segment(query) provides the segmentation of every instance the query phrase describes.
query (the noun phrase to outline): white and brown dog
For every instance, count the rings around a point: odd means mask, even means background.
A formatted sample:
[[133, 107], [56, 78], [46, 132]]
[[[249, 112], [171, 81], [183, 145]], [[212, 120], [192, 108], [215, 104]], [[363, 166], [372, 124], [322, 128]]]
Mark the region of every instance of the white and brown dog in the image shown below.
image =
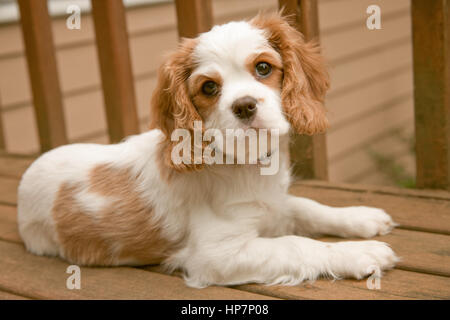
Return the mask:
[[[395, 225], [390, 216], [380, 209], [360, 206], [356, 207], [333, 208], [308, 199], [292, 196], [287, 192], [290, 181], [287, 135], [291, 129], [301, 134], [312, 134], [324, 131], [328, 125], [322, 100], [329, 85], [328, 77], [318, 46], [304, 41], [303, 36], [278, 14], [259, 15], [250, 21], [234, 22], [218, 26], [194, 39], [186, 39], [160, 69], [158, 84], [151, 103], [152, 130], [129, 138], [124, 142], [112, 145], [76, 144], [60, 147], [44, 154], [31, 165], [21, 180], [18, 197], [18, 220], [20, 233], [28, 250], [39, 255], [59, 256], [74, 264], [90, 266], [140, 265], [161, 263], [171, 269], [183, 269], [187, 285], [195, 287], [238, 284], [252, 282], [270, 284], [295, 284], [321, 276], [362, 278], [377, 269], [384, 270], [393, 267], [398, 259], [388, 245], [377, 241], [322, 242], [304, 237], [324, 234], [345, 237], [371, 237], [389, 232]], [[279, 148], [269, 150], [270, 156], [281, 159], [278, 172], [272, 175], [260, 175], [260, 164], [217, 165], [174, 163], [172, 157], [175, 143], [170, 136], [175, 129], [193, 130], [193, 121], [202, 121], [204, 129], [276, 129], [279, 134]]]

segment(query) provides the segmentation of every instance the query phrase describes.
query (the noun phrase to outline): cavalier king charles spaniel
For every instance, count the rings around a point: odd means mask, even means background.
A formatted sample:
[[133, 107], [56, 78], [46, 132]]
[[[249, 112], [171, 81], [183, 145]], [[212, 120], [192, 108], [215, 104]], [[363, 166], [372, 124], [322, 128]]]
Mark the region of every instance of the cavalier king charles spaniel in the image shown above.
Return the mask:
[[[360, 206], [333, 208], [308, 199], [288, 194], [291, 179], [288, 149], [289, 132], [312, 135], [324, 131], [328, 125], [324, 104], [324, 96], [329, 86], [329, 79], [318, 45], [309, 42], [278, 13], [258, 15], [250, 21], [232, 22], [218, 26], [194, 39], [185, 39], [160, 68], [157, 85], [151, 101], [151, 130], [112, 145], [76, 144], [59, 147], [40, 156], [24, 173], [18, 191], [18, 221], [20, 234], [28, 251], [40, 255], [59, 256], [73, 264], [88, 266], [105, 266], [162, 264], [170, 271], [182, 269], [187, 285], [194, 287], [255, 283], [292, 285], [323, 276], [334, 278], [352, 277], [359, 279], [375, 272], [392, 268], [398, 259], [387, 243], [377, 241], [358, 241], [324, 242], [308, 238], [320, 235], [367, 238], [388, 233], [396, 224], [382, 209]], [[220, 146], [220, 134], [244, 136], [247, 145], [252, 129], [259, 143], [270, 136], [272, 142], [265, 148], [258, 145], [253, 163], [245, 150], [244, 162], [237, 163], [233, 145]], [[205, 134], [205, 138], [186, 138], [181, 148], [174, 132]], [[261, 170], [279, 160], [274, 172], [265, 175]], [[208, 130], [214, 133], [215, 141], [208, 145], [206, 134]], [[214, 159], [202, 156], [208, 148], [214, 148]], [[183, 150], [182, 161], [176, 156]], [[218, 163], [224, 157], [227, 163]]]

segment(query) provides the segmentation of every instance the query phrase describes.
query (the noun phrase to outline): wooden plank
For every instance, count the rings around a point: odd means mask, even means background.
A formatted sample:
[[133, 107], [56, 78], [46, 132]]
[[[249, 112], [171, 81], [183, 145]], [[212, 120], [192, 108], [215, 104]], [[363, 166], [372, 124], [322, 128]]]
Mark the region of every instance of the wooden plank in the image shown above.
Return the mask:
[[[6, 147], [4, 134], [3, 117], [3, 112], [0, 111], [0, 149], [5, 149]], [[0, 95], [0, 110], [4, 109], [3, 108], [1, 97]]]
[[19, 180], [16, 178], [0, 177], [0, 204], [8, 205], [13, 206], [17, 204], [17, 189], [19, 184]]
[[412, 9], [413, 50], [414, 62], [414, 81], [416, 144], [417, 172], [417, 185], [421, 187], [450, 189], [450, 0], [438, 0], [429, 2], [418, 0], [412, 0]]
[[28, 300], [30, 299], [26, 297], [13, 294], [4, 291], [0, 291], [0, 300]]
[[18, 243], [22, 243], [23, 242], [19, 234], [17, 224], [17, 208], [12, 206], [0, 205], [0, 239], [6, 241]]
[[[402, 257], [402, 261], [397, 266], [402, 269], [439, 275], [450, 276], [450, 256], [448, 251], [450, 240], [450, 236], [441, 234], [430, 233], [408, 230], [396, 229], [390, 234], [385, 236], [377, 237], [375, 239], [389, 243], [397, 254]], [[4, 206], [0, 206], [0, 215], [4, 215], [0, 220], [0, 239], [12, 242], [20, 242], [21, 240], [17, 232], [17, 228], [16, 215], [14, 211]], [[343, 239], [333, 238], [324, 238], [325, 241], [343, 241]]]
[[[326, 134], [319, 134], [311, 136], [294, 134], [291, 138], [290, 149], [290, 154], [292, 167], [292, 173], [296, 178], [309, 179], [313, 178], [315, 179], [328, 180], [328, 172], [327, 155], [326, 138]], [[287, 16], [292, 15], [296, 18], [296, 27], [305, 35], [305, 40], [310, 41], [310, 40], [319, 41], [319, 32], [318, 9], [316, 0], [279, 0], [279, 7], [284, 9], [283, 14]]]
[[62, 104], [62, 99], [56, 63], [51, 26], [51, 21], [48, 14], [47, 5], [47, 1], [23, 0], [19, 0], [20, 15], [28, 65], [30, 75], [34, 106], [37, 122], [39, 134], [41, 151], [46, 151], [57, 146], [62, 145], [67, 143], [65, 128], [65, 122]]
[[0, 176], [20, 179], [25, 171], [31, 164], [34, 160], [34, 158], [23, 158], [15, 157], [0, 155]]
[[401, 269], [450, 277], [450, 236], [446, 235], [406, 230], [396, 229], [389, 235], [373, 238], [377, 240], [386, 242], [390, 244], [395, 252], [403, 259], [397, 264], [397, 268]]
[[39, 299], [244, 299], [270, 299], [270, 297], [222, 287], [211, 287], [200, 290], [187, 287], [182, 279], [174, 277], [128, 267], [104, 268], [93, 268], [81, 267], [81, 290], [67, 290], [66, 282], [69, 275], [66, 271], [68, 264], [59, 259], [33, 255], [26, 252], [23, 245], [0, 241], [0, 287], [17, 295], [24, 295]]
[[[450, 259], [448, 256], [448, 244], [450, 240], [449, 236], [420, 232], [404, 230], [394, 230], [393, 234], [375, 238], [378, 240], [388, 242], [402, 259], [398, 266], [400, 269], [447, 276], [450, 276]], [[389, 281], [390, 289], [395, 288], [402, 291], [395, 293], [388, 291], [382, 291], [381, 295], [373, 292], [359, 293], [353, 289], [338, 289], [342, 292], [340, 298], [375, 298], [394, 299], [396, 295], [415, 298], [426, 298], [421, 295], [429, 295], [429, 297], [444, 298], [448, 295], [448, 285], [442, 285], [442, 288], [437, 284], [442, 281], [446, 282], [448, 278], [434, 278], [419, 274], [415, 274], [409, 283], [428, 283], [424, 286], [420, 285], [420, 290], [415, 290], [419, 287], [409, 288], [412, 293], [406, 294], [404, 290], [408, 290], [407, 281], [403, 273], [399, 275], [391, 278], [383, 278]], [[0, 206], [0, 239], [15, 242], [21, 242], [20, 238], [17, 232], [15, 208]], [[325, 285], [326, 290], [322, 292], [308, 292], [306, 297], [304, 293], [294, 292], [281, 290], [281, 292], [273, 295], [280, 298], [318, 298], [326, 292], [330, 292], [329, 287], [326, 283], [318, 282], [318, 291]], [[349, 280], [352, 286], [359, 288], [363, 288], [364, 281], [360, 282]], [[324, 241], [342, 241], [342, 239], [330, 238], [325, 238]], [[348, 286], [348, 281], [338, 281], [336, 284]], [[441, 293], [432, 295], [428, 293], [431, 289]], [[158, 267], [147, 268], [147, 270], [158, 271]], [[396, 284], [399, 280], [404, 285], [402, 287]], [[447, 287], [447, 291], [442, 289]], [[389, 277], [390, 272], [386, 273]], [[253, 292], [259, 291], [249, 290]]]
[[[404, 196], [400, 196], [387, 193], [378, 193], [369, 191], [364, 189], [351, 191], [347, 189], [336, 189], [316, 187], [305, 184], [297, 184], [290, 188], [290, 193], [295, 195], [312, 199], [328, 205], [341, 207], [344, 206], [361, 206], [359, 205], [379, 207], [387, 211], [400, 226], [402, 228], [413, 230], [424, 231], [439, 233], [450, 235], [450, 199], [444, 200], [421, 198], [414, 197], [408, 194]], [[391, 190], [396, 188], [390, 188], [386, 190]]]
[[[327, 279], [319, 279], [313, 282], [305, 282], [295, 286], [284, 286], [280, 285], [270, 286], [255, 284], [247, 284], [232, 287], [237, 289], [252, 292], [258, 294], [268, 295], [282, 299], [350, 299], [355, 300], [362, 299], [366, 300], [383, 299], [395, 300], [398, 299], [449, 299], [450, 295], [450, 278], [446, 277], [395, 269], [386, 272], [381, 279], [379, 289], [369, 289], [367, 286], [367, 279], [360, 280], [350, 279], [346, 279], [334, 281]], [[152, 272], [165, 273], [164, 269], [159, 266], [150, 266], [143, 268]], [[182, 273], [178, 272], [174, 274], [180, 278]]]
[[315, 180], [296, 181], [292, 186], [303, 185], [321, 189], [332, 189], [355, 192], [366, 192], [380, 194], [385, 194], [394, 195], [402, 197], [413, 197], [425, 199], [450, 200], [450, 192], [445, 190], [421, 189], [410, 189], [388, 186], [382, 186], [358, 184], [340, 183], [342, 182], [327, 182]]
[[264, 286], [255, 284], [251, 284], [238, 286], [236, 288], [260, 294], [271, 295], [283, 299], [349, 299], [353, 300], [396, 299], [450, 299], [450, 278], [399, 270], [392, 270], [387, 272], [380, 280], [380, 289], [369, 289], [367, 286], [367, 280], [341, 280], [333, 281], [322, 279], [316, 281], [312, 283], [304, 283], [297, 286]]
[[199, 33], [206, 32], [210, 30], [212, 26], [212, 0], [176, 0], [176, 11], [177, 17], [178, 33], [180, 37], [192, 38], [196, 37]]
[[107, 119], [110, 142], [115, 143], [120, 141], [126, 136], [139, 133], [139, 128], [136, 107], [136, 102], [133, 76], [131, 65], [127, 32], [124, 7], [122, 1], [91, 1], [95, 28], [97, 47], [102, 79], [102, 83]]

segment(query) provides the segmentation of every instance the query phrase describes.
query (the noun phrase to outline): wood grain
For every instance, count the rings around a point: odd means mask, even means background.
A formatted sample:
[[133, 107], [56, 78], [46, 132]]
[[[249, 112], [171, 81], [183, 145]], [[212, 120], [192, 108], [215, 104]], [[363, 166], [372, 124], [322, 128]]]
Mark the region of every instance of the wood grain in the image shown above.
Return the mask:
[[253, 284], [238, 286], [237, 288], [260, 294], [265, 294], [284, 299], [320, 299], [361, 300], [386, 299], [390, 300], [403, 299], [450, 299], [450, 278], [405, 271], [401, 270], [391, 270], [384, 275], [380, 280], [380, 289], [368, 289], [367, 284], [367, 280], [340, 280], [334, 281], [323, 279], [318, 280], [312, 283], [306, 283], [296, 286], [289, 287], [283, 286], [264, 286]]
[[24, 158], [26, 157], [21, 158], [17, 157], [7, 156], [0, 155], [0, 176], [5, 177], [20, 179], [25, 171], [31, 164], [34, 160], [34, 158]]
[[290, 192], [294, 195], [313, 199], [327, 205], [340, 207], [347, 206], [357, 206], [361, 205], [378, 207], [386, 210], [401, 227], [405, 229], [433, 232], [450, 235], [450, 201], [446, 200], [428, 199], [417, 198], [409, 196], [400, 196], [389, 194], [381, 194], [365, 191], [355, 191], [319, 188], [311, 186], [298, 184], [290, 188]]
[[182, 279], [176, 277], [164, 275], [132, 268], [121, 267], [109, 268], [89, 268], [81, 267], [81, 290], [69, 290], [66, 286], [66, 281], [69, 276], [66, 272], [68, 264], [58, 259], [33, 255], [26, 252], [22, 245], [0, 241], [0, 287], [18, 295], [24, 295], [38, 299], [245, 299], [270, 299], [270, 297], [222, 287], [211, 287], [201, 290], [187, 287]]
[[17, 218], [17, 208], [12, 206], [0, 205], [0, 240], [18, 243], [22, 243], [23, 242], [20, 236], [18, 231]]
[[428, 2], [417, 0], [413, 0], [411, 9], [412, 17], [414, 72], [415, 122], [416, 136], [417, 179], [417, 185], [420, 187], [450, 189], [450, 30], [450, 0], [439, 0]]
[[[399, 268], [438, 275], [450, 276], [450, 252], [449, 250], [450, 236], [446, 235], [416, 231], [409, 230], [395, 229], [392, 233], [374, 238], [380, 241], [387, 242], [402, 259], [398, 266]], [[17, 231], [16, 215], [13, 209], [4, 206], [0, 206], [0, 216], [4, 215], [0, 220], [1, 225], [0, 232], [0, 239], [15, 242], [21, 241]], [[345, 239], [329, 237], [321, 239], [332, 242], [350, 240], [363, 240], [361, 239]]]
[[122, 1], [109, 1], [102, 0], [91, 2], [94, 21], [98, 55], [101, 72], [103, 93], [105, 104], [110, 142], [117, 143], [127, 136], [139, 133], [139, 126], [136, 108], [136, 101], [134, 84], [130, 58], [128, 38], [125, 17], [125, 12]]
[[178, 33], [180, 37], [192, 38], [196, 37], [199, 33], [206, 32], [210, 30], [212, 26], [212, 0], [175, 0], [176, 6], [177, 21]]
[[23, 0], [18, 1], [20, 11], [22, 30], [26, 50], [26, 54], [33, 95], [34, 108], [38, 127], [41, 151], [46, 151], [60, 145], [66, 144], [67, 142], [61, 92], [60, 87], [55, 56], [51, 26], [51, 21], [48, 14], [47, 1]]
[[[4, 131], [3, 118], [3, 114], [4, 113], [0, 112], [0, 150], [6, 148], [5, 135]], [[0, 110], [4, 109], [3, 108], [1, 94], [0, 97]]]
[[[72, 291], [65, 288], [65, 284], [67, 263], [57, 258], [39, 257], [25, 252], [17, 229], [16, 192], [19, 179], [15, 177], [0, 177], [0, 201], [9, 205], [0, 205], [0, 269], [7, 271], [0, 275], [0, 298], [11, 294], [25, 297], [53, 299], [184, 299], [231, 299], [238, 298], [245, 299], [262, 298], [248, 294], [261, 294], [263, 298], [270, 296], [283, 299], [430, 299], [450, 299], [450, 254], [449, 250], [450, 236], [450, 199], [449, 192], [442, 191], [438, 192], [389, 188], [366, 187], [357, 185], [331, 184], [318, 181], [310, 181], [294, 184], [289, 191], [293, 194], [315, 199], [327, 204], [336, 206], [357, 205], [367, 205], [381, 207], [388, 211], [403, 229], [395, 229], [391, 234], [374, 238], [389, 243], [402, 260], [393, 271], [388, 271], [381, 280], [381, 290], [368, 290], [365, 281], [345, 280], [333, 282], [323, 279], [293, 287], [277, 286], [264, 286], [252, 284], [227, 288], [210, 287], [206, 290], [193, 290], [186, 287], [183, 281], [175, 276], [161, 274], [161, 268], [157, 266], [141, 268], [82, 268], [84, 288], [79, 291]], [[0, 159], [13, 168], [14, 176], [19, 176], [33, 158], [16, 157], [18, 164], [14, 164], [15, 158], [2, 155]], [[324, 241], [343, 241], [343, 239], [327, 237]], [[35, 271], [39, 269], [39, 277]]]
[[6, 292], [0, 290], [0, 300], [29, 300], [29, 298], [22, 296], [17, 295]]
[[9, 205], [15, 206], [17, 203], [17, 189], [19, 184], [19, 180], [17, 178], [13, 178], [3, 177], [0, 176], [0, 204]]

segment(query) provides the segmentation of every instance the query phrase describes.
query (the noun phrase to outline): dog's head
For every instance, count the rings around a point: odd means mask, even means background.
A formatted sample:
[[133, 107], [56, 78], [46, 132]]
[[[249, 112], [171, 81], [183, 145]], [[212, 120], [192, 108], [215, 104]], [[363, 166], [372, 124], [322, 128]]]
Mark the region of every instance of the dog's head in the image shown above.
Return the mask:
[[323, 104], [324, 95], [329, 86], [328, 75], [317, 45], [305, 42], [303, 35], [294, 28], [279, 14], [259, 15], [247, 22], [233, 22], [218, 26], [194, 39], [184, 39], [177, 50], [161, 67], [157, 87], [153, 95], [151, 106], [152, 127], [161, 129], [169, 139], [172, 131], [179, 128], [193, 130], [195, 121], [203, 121], [203, 129], [214, 128], [223, 131], [227, 129], [278, 129], [280, 135], [288, 134], [290, 128], [301, 134], [312, 134], [323, 132], [328, 125]]

